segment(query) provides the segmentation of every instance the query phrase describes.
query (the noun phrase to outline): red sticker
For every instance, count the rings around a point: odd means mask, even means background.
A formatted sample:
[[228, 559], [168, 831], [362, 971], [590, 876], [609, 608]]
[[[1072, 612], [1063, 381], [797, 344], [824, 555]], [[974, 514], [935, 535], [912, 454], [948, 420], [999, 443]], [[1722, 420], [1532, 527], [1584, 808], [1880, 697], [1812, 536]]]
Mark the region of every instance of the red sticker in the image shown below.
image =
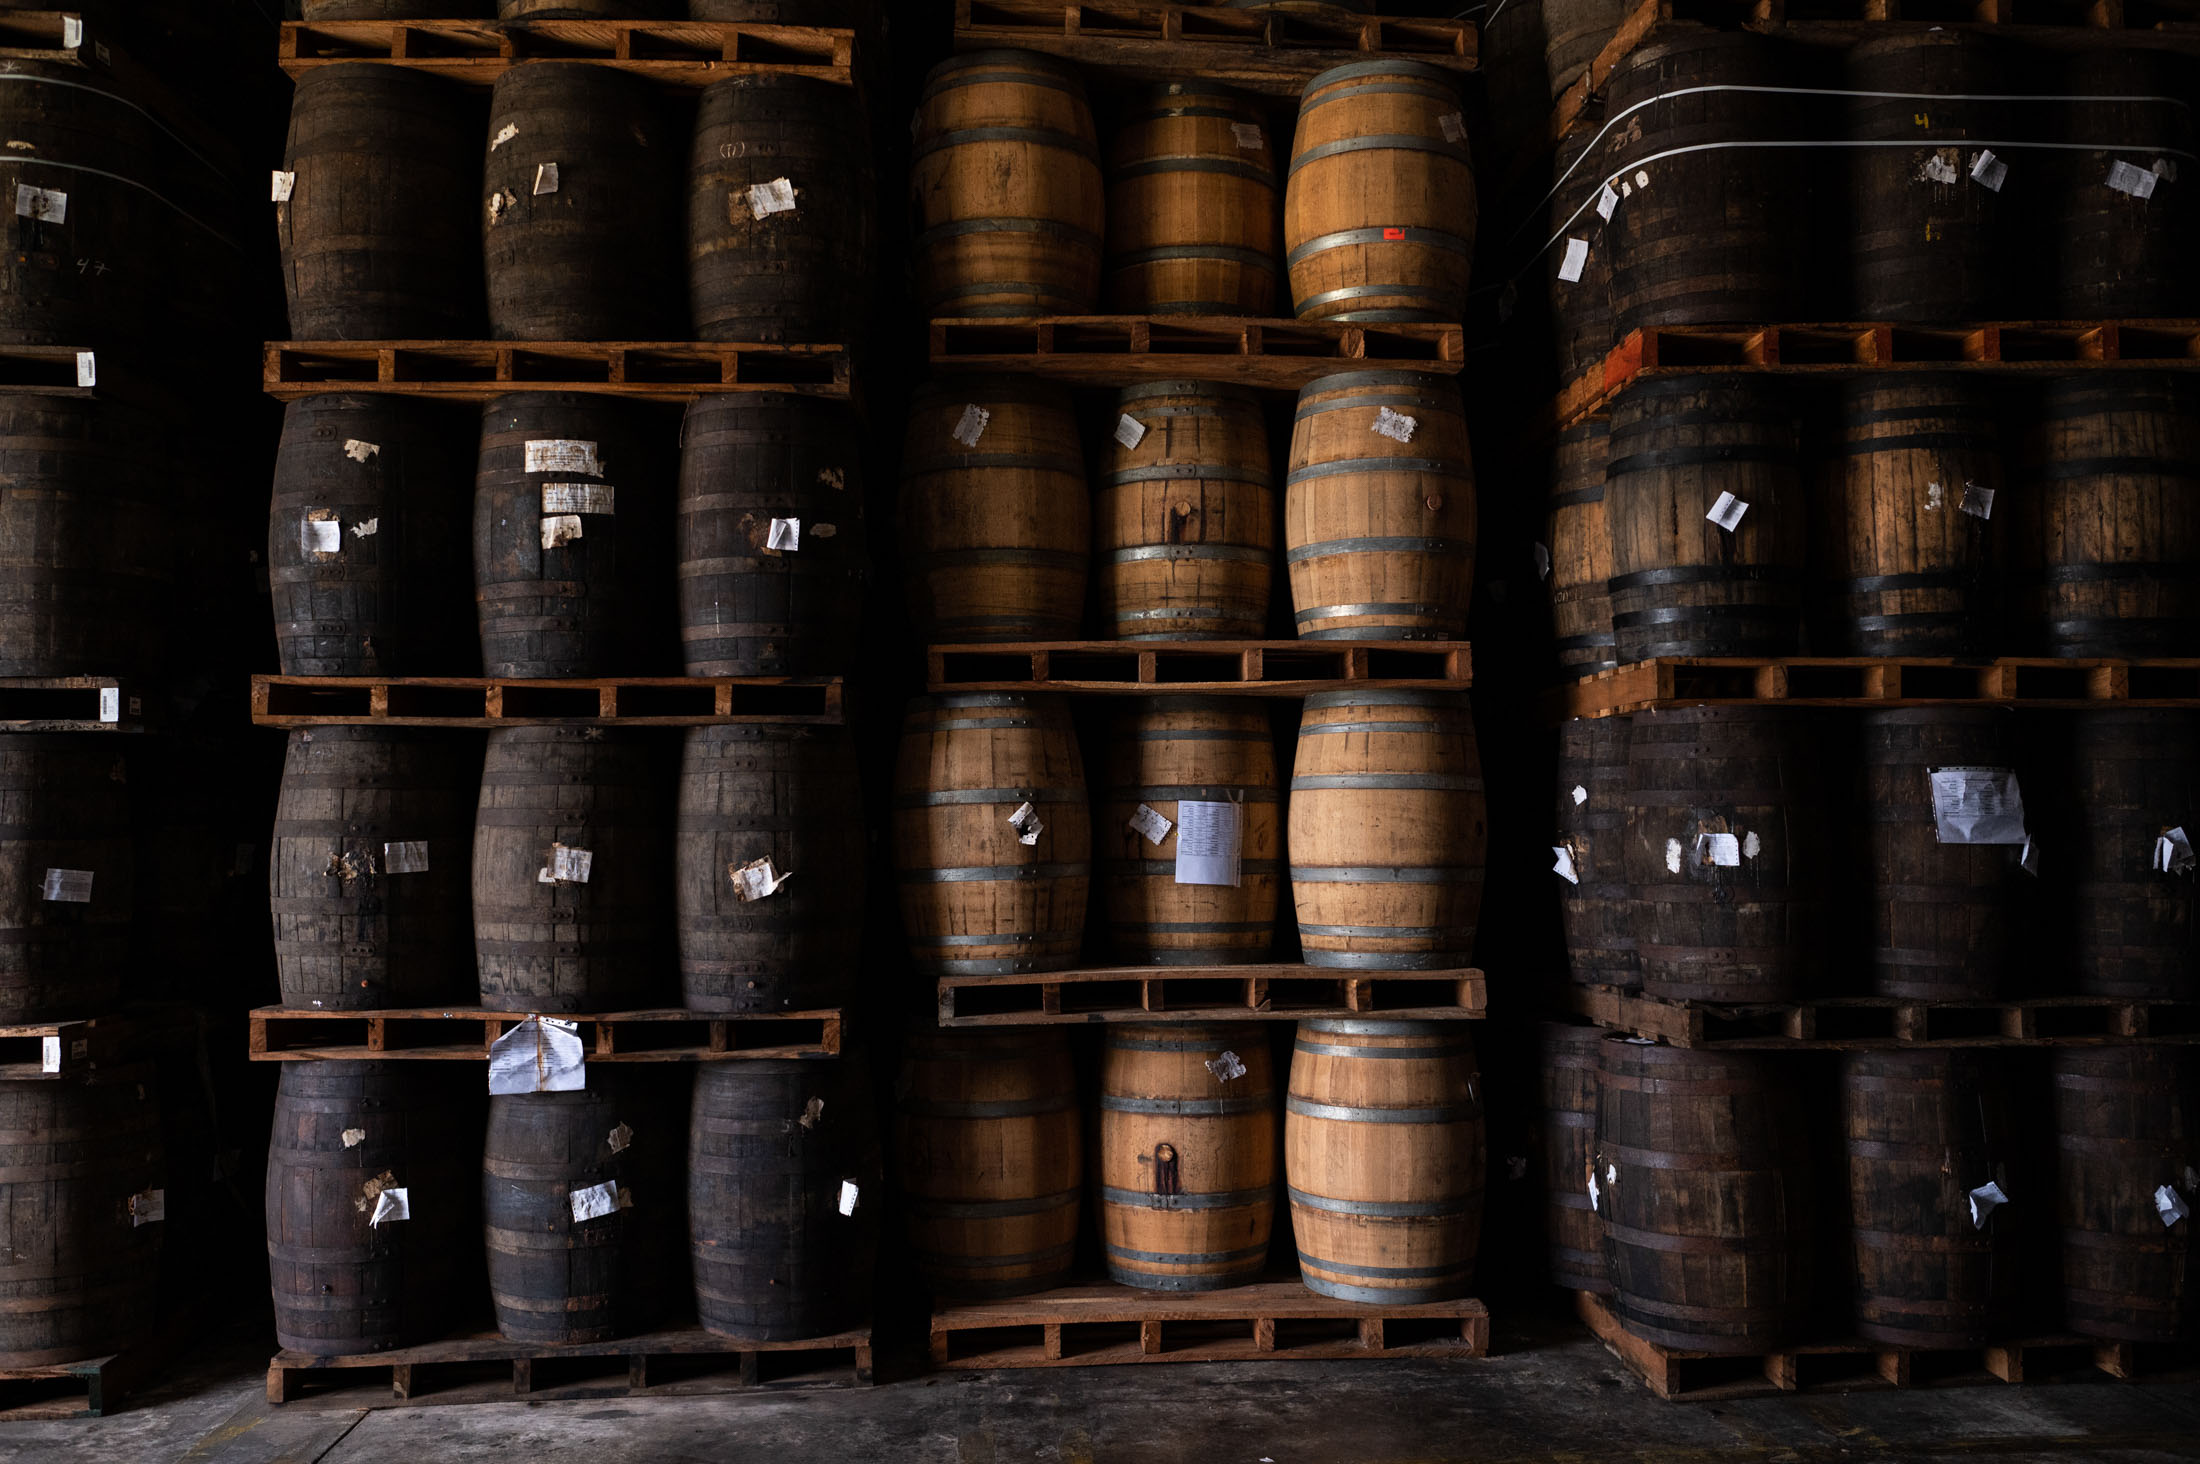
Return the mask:
[[1385, 241], [1403, 241], [1405, 237], [1405, 229], [1395, 227], [1385, 227], [1382, 232], [1382, 236]]

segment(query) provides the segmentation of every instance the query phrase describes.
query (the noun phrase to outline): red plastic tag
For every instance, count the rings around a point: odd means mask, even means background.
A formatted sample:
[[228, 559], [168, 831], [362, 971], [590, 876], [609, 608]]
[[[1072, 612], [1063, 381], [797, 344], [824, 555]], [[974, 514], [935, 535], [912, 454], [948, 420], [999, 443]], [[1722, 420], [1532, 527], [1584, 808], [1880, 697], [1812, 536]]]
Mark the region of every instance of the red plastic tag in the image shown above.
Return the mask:
[[1382, 232], [1382, 236], [1385, 241], [1403, 241], [1405, 237], [1405, 229], [1396, 227], [1385, 227]]

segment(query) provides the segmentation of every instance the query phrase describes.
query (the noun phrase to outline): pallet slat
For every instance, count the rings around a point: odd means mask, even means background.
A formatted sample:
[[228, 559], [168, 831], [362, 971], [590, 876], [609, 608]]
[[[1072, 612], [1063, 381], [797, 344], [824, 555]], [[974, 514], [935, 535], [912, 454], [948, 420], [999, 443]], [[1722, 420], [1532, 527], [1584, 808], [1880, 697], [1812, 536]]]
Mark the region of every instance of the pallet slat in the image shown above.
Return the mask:
[[1295, 391], [1323, 375], [1346, 369], [1393, 369], [1452, 374], [1464, 367], [1463, 328], [1444, 324], [1372, 326], [1209, 317], [1042, 317], [1017, 320], [937, 319], [930, 325], [930, 355], [935, 368], [1030, 374], [1084, 386], [1117, 386], [1187, 377], [1259, 388]]
[[[490, 1044], [529, 1014], [468, 1007], [341, 1011], [264, 1007], [250, 1012], [249, 1054], [252, 1061], [364, 1060], [363, 1059], [486, 1062]], [[721, 1014], [669, 1009], [618, 1013], [557, 1015], [577, 1024], [588, 1062], [639, 1063], [833, 1058], [842, 1052], [845, 1014], [839, 1009], [779, 1013]]]
[[357, 20], [333, 22], [285, 22], [280, 43], [281, 67], [293, 80], [329, 64], [383, 63], [424, 71], [467, 86], [488, 87], [514, 63], [547, 59], [596, 63], [674, 87], [695, 88], [738, 75], [798, 76], [852, 86], [856, 36], [849, 29], [700, 21], [549, 20], [499, 23], [459, 20]]
[[1966, 662], [1948, 658], [1775, 658], [1662, 658], [1599, 672], [1556, 689], [1546, 700], [1554, 719], [1619, 715], [1674, 706], [1767, 705], [1878, 708], [1966, 703], [2067, 709], [2110, 704], [2129, 707], [2200, 707], [2200, 657], [2129, 660], [2007, 657]]
[[1196, 642], [1079, 641], [929, 646], [927, 653], [927, 689], [935, 693], [973, 691], [1055, 691], [1112, 694], [1232, 694], [1296, 697], [1329, 690], [1405, 688], [1464, 690], [1471, 686], [1471, 648], [1467, 642], [1413, 641], [1380, 642], [1216, 641]]
[[251, 707], [254, 724], [287, 729], [327, 725], [367, 725], [487, 728], [528, 725], [690, 726], [742, 723], [838, 724], [844, 720], [843, 683], [839, 678], [605, 678], [538, 680], [432, 677], [394, 678], [300, 677], [261, 674], [252, 677]]
[[144, 729], [144, 700], [134, 687], [119, 678], [94, 676], [0, 678], [0, 730], [27, 732], [66, 731], [139, 731]]
[[527, 342], [443, 341], [267, 342], [263, 360], [263, 389], [283, 401], [321, 394], [367, 392], [479, 403], [518, 390], [577, 392], [679, 402], [719, 393], [773, 391], [849, 399], [853, 393], [846, 349], [836, 345], [767, 345], [732, 343]]
[[2143, 1001], [2117, 998], [2073, 996], [1987, 1001], [1929, 1002], [1880, 997], [1827, 998], [1809, 1002], [1730, 1005], [1668, 1000], [1604, 986], [1568, 985], [1564, 998], [1570, 1010], [1598, 1025], [1682, 1048], [1853, 1050], [1923, 1047], [2029, 1047], [2200, 1042], [2200, 1002]]
[[1286, 1020], [1332, 1016], [1380, 1016], [1403, 1020], [1479, 1019], [1488, 1013], [1485, 973], [1476, 969], [1392, 972], [1329, 970], [1293, 963], [1230, 966], [1097, 967], [1063, 972], [941, 977], [938, 982], [939, 1023], [943, 1028], [1116, 1022]]

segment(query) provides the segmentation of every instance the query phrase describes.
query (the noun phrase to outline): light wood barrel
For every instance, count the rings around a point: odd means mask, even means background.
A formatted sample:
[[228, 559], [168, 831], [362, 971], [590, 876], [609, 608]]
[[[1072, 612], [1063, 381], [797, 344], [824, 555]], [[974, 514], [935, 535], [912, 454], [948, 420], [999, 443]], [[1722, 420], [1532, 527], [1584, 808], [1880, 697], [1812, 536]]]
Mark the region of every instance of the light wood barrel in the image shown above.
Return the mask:
[[1285, 505], [1286, 554], [1297, 634], [1306, 639], [1456, 639], [1463, 635], [1472, 586], [1477, 529], [1474, 475], [1458, 386], [1447, 376], [1365, 370], [1324, 377], [1301, 390], [1294, 419]]
[[905, 1053], [895, 1118], [895, 1149], [911, 1247], [921, 1278], [937, 1295], [1010, 1295], [1046, 1289], [1066, 1280], [1073, 1261], [1083, 1182], [1082, 1128], [1067, 1037], [1059, 1030], [1023, 1029], [1005, 1033], [918, 1031], [911, 1034]]
[[1342, 1300], [1391, 1304], [1431, 1302], [1463, 1295], [1472, 1281], [1481, 1227], [1485, 1166], [1484, 1123], [1472, 1043], [1464, 1025], [1329, 1018], [1300, 1022], [1294, 1046], [1285, 1117], [1285, 1176], [1303, 1283], [1313, 1292]]
[[1104, 189], [1092, 116], [1077, 71], [1066, 63], [1030, 52], [993, 50], [958, 55], [932, 69], [920, 97], [910, 155], [915, 238], [910, 242], [917, 303], [923, 314], [938, 317], [1018, 316], [1089, 313], [1099, 295], [1104, 212]]
[[[1063, 697], [1004, 693], [921, 698], [913, 702], [904, 720], [894, 783], [893, 838], [904, 925], [912, 961], [927, 974], [987, 974], [1057, 970], [1073, 964], [1079, 952], [1090, 879], [1090, 813], [1078, 745]], [[1036, 842], [1025, 845], [1010, 818], [1027, 803], [1041, 825]]]
[[1145, 429], [1134, 448], [1112, 437], [1094, 496], [1095, 613], [1100, 631], [1119, 639], [1256, 638], [1266, 628], [1276, 543], [1274, 488], [1264, 413], [1251, 391], [1202, 382], [1164, 381], [1125, 388], [1117, 398], [1118, 423], [1127, 416]]
[[1275, 1206], [1279, 1113], [1268, 1042], [1259, 1023], [1109, 1027], [1101, 1055], [1099, 1176], [1102, 1239], [1110, 1278], [1149, 1291], [1203, 1291], [1243, 1284], [1260, 1276], [1267, 1257]]
[[1320, 968], [1439, 969], [1465, 967], [1472, 957], [1486, 858], [1486, 799], [1468, 699], [1460, 693], [1395, 690], [1315, 694], [1306, 699], [1297, 745], [1288, 817], [1292, 885], [1305, 961]]
[[[1160, 965], [1214, 965], [1264, 961], [1271, 952], [1279, 896], [1281, 799], [1267, 708], [1246, 697], [1139, 697], [1110, 723], [1102, 788], [1095, 802], [1101, 901], [1108, 945], [1121, 960]], [[1183, 802], [1233, 803], [1241, 855], [1238, 885], [1178, 883]], [[1168, 820], [1169, 828], [1157, 843], [1131, 825], [1142, 806]]]
[[1318, 74], [1302, 94], [1285, 197], [1286, 264], [1295, 313], [1301, 318], [1370, 322], [1458, 320], [1463, 314], [1476, 233], [1476, 191], [1461, 102], [1452, 74], [1423, 63], [1395, 59], [1349, 63]]
[[1606, 510], [1606, 466], [1609, 455], [1609, 421], [1602, 418], [1574, 425], [1559, 436], [1552, 452], [1552, 488], [1548, 529], [1551, 601], [1559, 661], [1570, 675], [1583, 676], [1617, 665], [1609, 582], [1612, 574], [1612, 537]]
[[930, 643], [1071, 639], [1081, 631], [1091, 531], [1083, 454], [1069, 394], [1057, 385], [1005, 378], [956, 376], [929, 383], [912, 400], [904, 449], [900, 516], [910, 607], [920, 638]]
[[1108, 154], [1108, 300], [1110, 310], [1141, 314], [1267, 315], [1276, 308], [1278, 277], [1278, 201], [1275, 151], [1262, 109], [1241, 94], [1205, 81], [1178, 81], [1158, 86], [1131, 99], [1120, 119]]

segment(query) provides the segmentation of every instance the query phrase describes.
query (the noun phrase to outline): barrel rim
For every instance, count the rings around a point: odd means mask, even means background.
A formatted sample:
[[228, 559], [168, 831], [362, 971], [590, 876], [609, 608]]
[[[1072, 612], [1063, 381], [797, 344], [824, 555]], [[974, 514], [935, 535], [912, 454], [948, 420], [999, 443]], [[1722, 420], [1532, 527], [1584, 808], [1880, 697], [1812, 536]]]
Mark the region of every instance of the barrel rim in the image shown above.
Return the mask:
[[1304, 709], [1308, 711], [1355, 707], [1397, 705], [1430, 707], [1471, 713], [1470, 693], [1463, 691], [1438, 691], [1395, 688], [1315, 693], [1304, 698]]
[[1354, 77], [1384, 74], [1412, 76], [1440, 81], [1457, 90], [1458, 84], [1457, 75], [1448, 69], [1426, 62], [1403, 59], [1390, 60], [1358, 61], [1341, 64], [1319, 73], [1309, 81], [1301, 94], [1301, 111], [1305, 106], [1305, 99], [1316, 91], [1336, 82]]

